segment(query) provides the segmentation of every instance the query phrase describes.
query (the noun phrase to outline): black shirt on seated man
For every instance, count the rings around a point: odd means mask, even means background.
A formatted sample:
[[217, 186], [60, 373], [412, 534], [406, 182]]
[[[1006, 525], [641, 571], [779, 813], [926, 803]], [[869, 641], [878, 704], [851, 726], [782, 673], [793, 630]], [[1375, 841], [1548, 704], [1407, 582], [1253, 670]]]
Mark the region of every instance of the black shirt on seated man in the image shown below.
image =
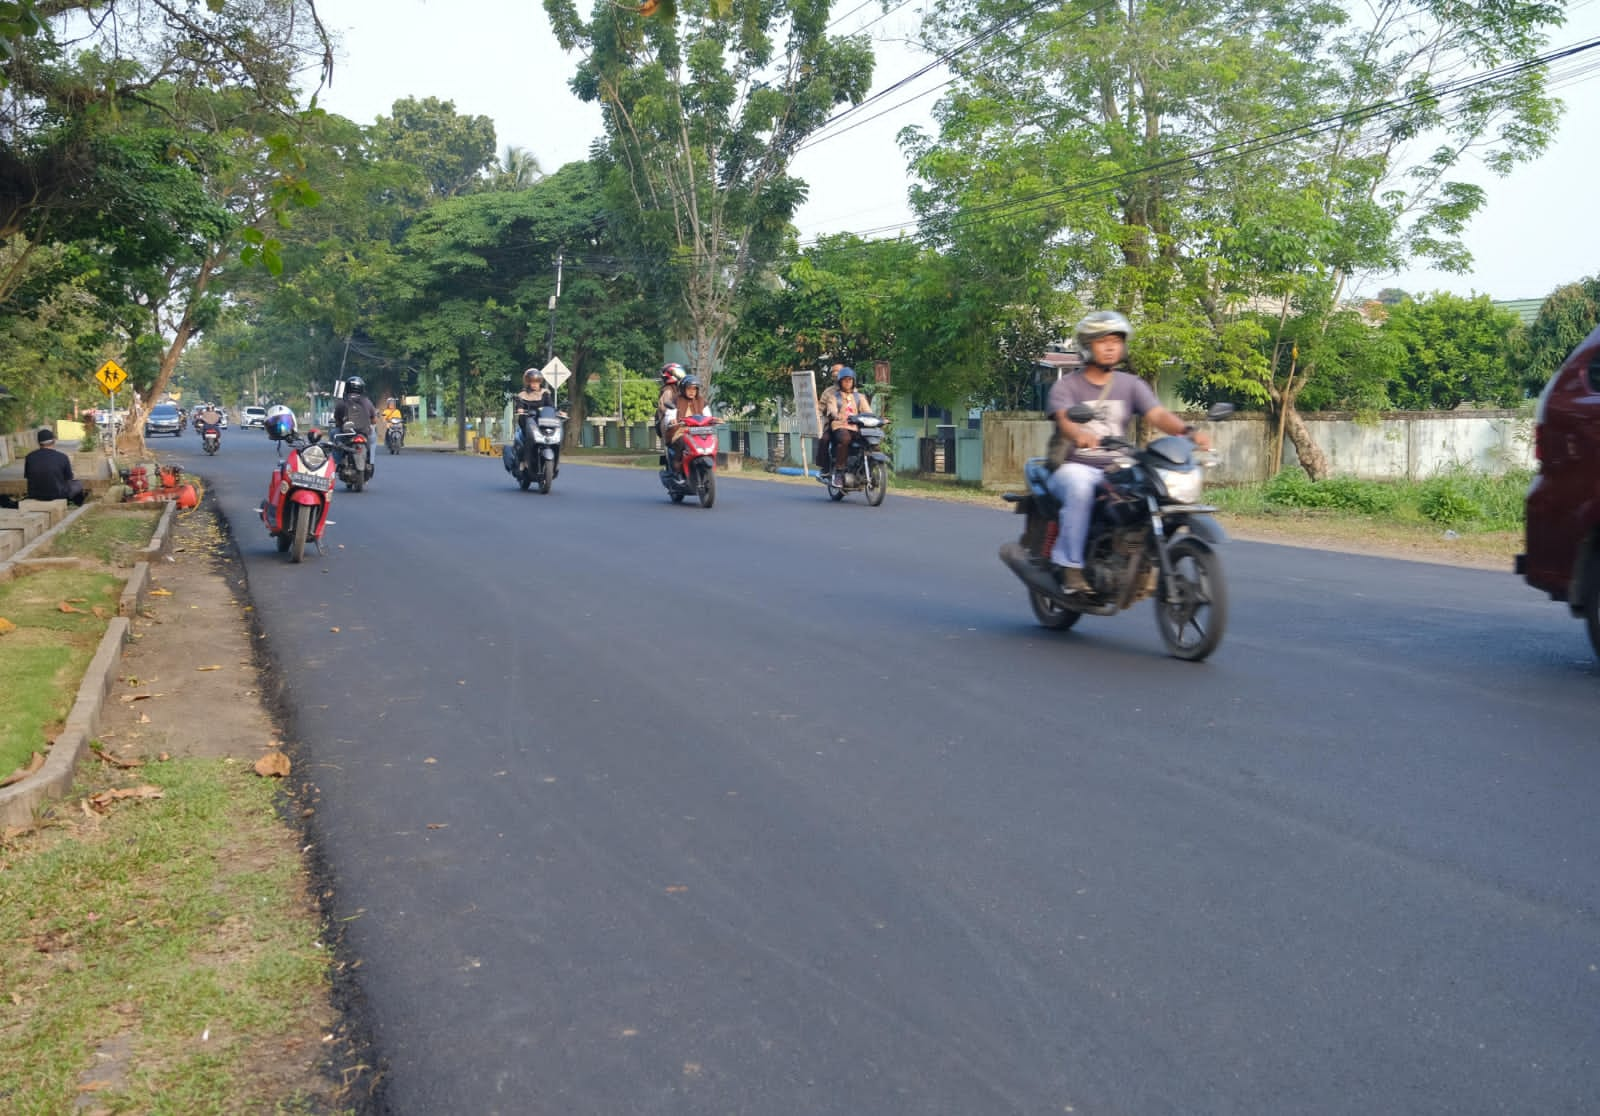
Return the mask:
[[76, 505], [82, 505], [86, 495], [83, 485], [74, 478], [70, 457], [54, 448], [56, 437], [52, 430], [45, 428], [39, 431], [37, 437], [39, 448], [27, 455], [24, 461], [24, 474], [27, 485], [27, 499], [44, 501], [65, 499]]

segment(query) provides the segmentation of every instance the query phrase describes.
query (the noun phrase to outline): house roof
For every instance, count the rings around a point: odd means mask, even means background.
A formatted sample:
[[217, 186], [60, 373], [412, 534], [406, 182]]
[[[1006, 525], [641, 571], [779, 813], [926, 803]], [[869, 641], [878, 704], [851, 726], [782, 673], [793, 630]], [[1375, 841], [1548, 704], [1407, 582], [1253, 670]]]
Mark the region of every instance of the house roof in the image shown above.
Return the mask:
[[1530, 299], [1500, 300], [1492, 302], [1495, 307], [1508, 310], [1518, 315], [1523, 325], [1531, 325], [1536, 319], [1545, 299], [1540, 298]]

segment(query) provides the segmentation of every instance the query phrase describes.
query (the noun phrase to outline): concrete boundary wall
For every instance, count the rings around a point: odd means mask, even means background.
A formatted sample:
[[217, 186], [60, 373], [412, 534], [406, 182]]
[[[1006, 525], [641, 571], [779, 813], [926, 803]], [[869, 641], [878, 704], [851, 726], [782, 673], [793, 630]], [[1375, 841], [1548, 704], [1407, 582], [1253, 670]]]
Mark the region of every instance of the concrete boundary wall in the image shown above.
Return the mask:
[[[1387, 413], [1368, 423], [1339, 413], [1302, 416], [1314, 440], [1327, 456], [1334, 474], [1373, 479], [1423, 479], [1456, 469], [1493, 474], [1534, 467], [1532, 418], [1518, 411]], [[1023, 466], [1029, 457], [1045, 455], [1052, 425], [1035, 412], [989, 412], [983, 416], [982, 485], [991, 488], [1014, 488], [1021, 483]], [[1206, 425], [1222, 460], [1208, 475], [1211, 482], [1225, 484], [1255, 483], [1269, 479], [1276, 426], [1265, 415], [1253, 413]], [[1299, 465], [1293, 444], [1285, 439], [1283, 467]]]

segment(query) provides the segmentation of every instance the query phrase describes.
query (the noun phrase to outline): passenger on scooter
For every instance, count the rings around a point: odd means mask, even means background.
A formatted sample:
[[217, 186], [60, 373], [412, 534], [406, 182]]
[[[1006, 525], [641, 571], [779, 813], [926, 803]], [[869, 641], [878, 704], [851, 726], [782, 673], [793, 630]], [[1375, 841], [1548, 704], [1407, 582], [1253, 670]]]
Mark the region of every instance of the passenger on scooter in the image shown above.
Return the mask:
[[662, 384], [655, 411], [654, 423], [665, 445], [668, 440], [668, 414], [674, 410], [678, 383], [687, 373], [682, 365], [675, 363], [666, 363], [661, 369], [659, 374]]
[[668, 426], [666, 446], [669, 469], [674, 467], [677, 455], [681, 448], [679, 444], [685, 433], [684, 420], [691, 416], [711, 416], [710, 402], [703, 397], [699, 379], [692, 375], [686, 375], [678, 383], [672, 406], [675, 412], [675, 420]]
[[819, 468], [825, 472], [832, 468], [834, 487], [843, 487], [842, 471], [847, 459], [849, 447], [857, 431], [849, 423], [850, 417], [871, 412], [871, 405], [864, 394], [855, 389], [855, 372], [849, 366], [837, 366], [835, 385], [824, 392], [820, 400], [825, 438], [829, 448], [830, 463], [819, 461]]
[[[1075, 328], [1075, 342], [1085, 365], [1079, 370], [1056, 381], [1049, 393], [1045, 410], [1056, 426], [1049, 448], [1049, 461], [1056, 466], [1047, 487], [1060, 503], [1059, 532], [1049, 558], [1065, 591], [1083, 594], [1091, 589], [1083, 573], [1086, 540], [1091, 522], [1096, 488], [1107, 469], [1118, 463], [1117, 451], [1100, 448], [1102, 437], [1128, 438], [1131, 419], [1137, 415], [1165, 434], [1192, 436], [1198, 447], [1209, 449], [1209, 438], [1163, 407], [1148, 384], [1136, 375], [1116, 369], [1126, 356], [1132, 328], [1120, 312], [1099, 310], [1087, 314]], [[1098, 418], [1080, 427], [1066, 416], [1069, 409], [1078, 403], [1093, 406]]]

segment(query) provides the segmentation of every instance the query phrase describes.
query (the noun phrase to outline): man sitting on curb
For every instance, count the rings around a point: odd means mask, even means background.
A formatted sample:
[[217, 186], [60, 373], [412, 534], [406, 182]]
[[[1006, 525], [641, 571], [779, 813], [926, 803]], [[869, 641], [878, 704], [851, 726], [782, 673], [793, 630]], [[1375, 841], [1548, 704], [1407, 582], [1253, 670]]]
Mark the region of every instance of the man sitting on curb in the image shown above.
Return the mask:
[[83, 484], [74, 478], [70, 457], [54, 448], [56, 437], [52, 429], [44, 428], [38, 432], [37, 439], [39, 448], [27, 455], [24, 462], [24, 474], [27, 485], [27, 499], [45, 501], [64, 499], [80, 507], [84, 502], [86, 494]]

